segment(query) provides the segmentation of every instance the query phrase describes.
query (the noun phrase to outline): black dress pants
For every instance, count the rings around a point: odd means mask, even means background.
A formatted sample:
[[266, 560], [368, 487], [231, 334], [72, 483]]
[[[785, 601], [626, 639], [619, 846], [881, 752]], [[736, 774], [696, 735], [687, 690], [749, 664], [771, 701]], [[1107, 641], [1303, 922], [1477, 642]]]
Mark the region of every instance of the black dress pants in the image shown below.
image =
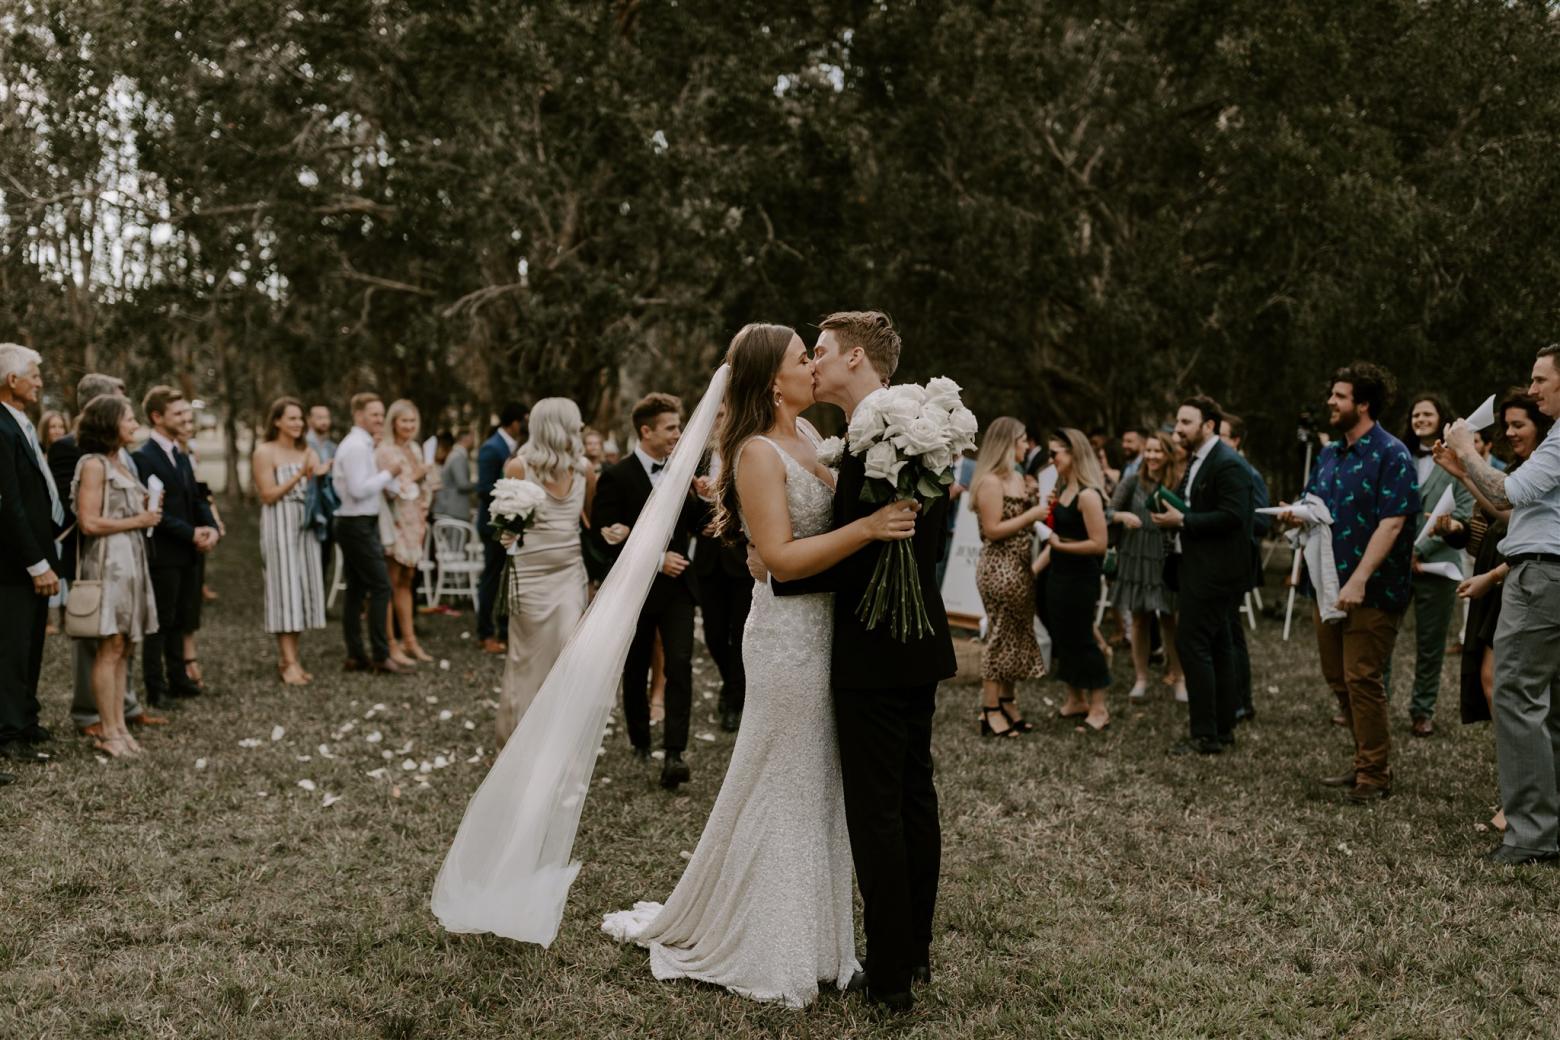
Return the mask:
[[941, 837], [931, 751], [931, 738], [937, 683], [910, 688], [880, 689], [834, 688], [834, 699], [846, 813], [854, 863], [863, 901], [867, 972], [873, 989], [884, 994], [909, 990], [911, 969], [928, 963], [940, 865]]
[[742, 711], [745, 704], [745, 670], [742, 658], [743, 634], [750, 609], [754, 583], [750, 576], [734, 577], [721, 572], [700, 579], [700, 602], [706, 645], [722, 679], [719, 704], [723, 711]]
[[361, 663], [371, 659], [364, 652], [362, 632], [364, 600], [368, 602], [367, 623], [373, 663], [381, 663], [389, 657], [387, 628], [391, 597], [391, 589], [377, 515], [336, 517], [336, 541], [341, 550], [346, 577], [343, 617], [344, 638], [349, 659]]
[[1236, 659], [1230, 627], [1230, 619], [1239, 602], [1239, 594], [1188, 591], [1183, 580], [1178, 602], [1179, 610], [1176, 644], [1187, 688], [1191, 739], [1209, 741], [1232, 738], [1239, 699]]
[[187, 629], [186, 617], [192, 592], [199, 596], [199, 567], [192, 565], [152, 567], [150, 575], [158, 621], [158, 631], [145, 636], [142, 652], [142, 669], [147, 703], [155, 706], [167, 703], [173, 691], [194, 692], [196, 688], [186, 675], [184, 659], [184, 636]]
[[685, 582], [658, 576], [642, 611], [627, 655], [623, 676], [623, 700], [625, 720], [631, 742], [635, 748], [650, 748], [650, 726], [647, 688], [656, 632], [660, 633], [664, 652], [665, 684], [663, 749], [669, 752], [682, 752], [687, 746], [691, 709], [695, 601]]
[[0, 628], [0, 745], [27, 739], [38, 725], [40, 708], [37, 693], [42, 661], [49, 600], [36, 594], [30, 580], [25, 583], [0, 583], [0, 614], [6, 621]]
[[479, 639], [497, 638], [506, 639], [508, 630], [507, 616], [494, 618], [493, 613], [508, 557], [506, 548], [494, 537], [481, 537], [484, 563], [478, 586], [478, 602], [477, 635]]

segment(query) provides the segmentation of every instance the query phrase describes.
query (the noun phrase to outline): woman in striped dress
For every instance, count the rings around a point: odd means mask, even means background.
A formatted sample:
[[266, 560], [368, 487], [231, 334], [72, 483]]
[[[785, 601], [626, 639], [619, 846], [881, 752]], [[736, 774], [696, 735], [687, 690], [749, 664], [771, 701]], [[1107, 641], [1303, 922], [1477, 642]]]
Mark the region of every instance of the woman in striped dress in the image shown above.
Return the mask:
[[262, 443], [253, 453], [253, 482], [262, 504], [261, 545], [265, 576], [265, 630], [277, 637], [279, 653], [278, 671], [284, 684], [305, 686], [313, 677], [301, 667], [299, 641], [301, 631], [326, 627], [322, 557], [307, 515], [308, 480], [327, 475], [331, 462], [321, 462], [304, 440], [305, 422], [303, 405], [294, 398], [282, 397], [271, 406]]

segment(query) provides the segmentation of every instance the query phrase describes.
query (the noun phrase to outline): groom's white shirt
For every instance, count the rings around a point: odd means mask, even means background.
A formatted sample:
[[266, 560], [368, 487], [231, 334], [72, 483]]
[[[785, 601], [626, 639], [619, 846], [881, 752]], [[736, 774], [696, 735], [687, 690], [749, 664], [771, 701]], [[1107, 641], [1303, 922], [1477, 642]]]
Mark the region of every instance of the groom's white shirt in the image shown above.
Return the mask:
[[[665, 469], [664, 459], [659, 462], [648, 455], [640, 446], [636, 445], [634, 453], [641, 463], [653, 487], [657, 487]], [[661, 466], [660, 471], [656, 471], [655, 466]]]

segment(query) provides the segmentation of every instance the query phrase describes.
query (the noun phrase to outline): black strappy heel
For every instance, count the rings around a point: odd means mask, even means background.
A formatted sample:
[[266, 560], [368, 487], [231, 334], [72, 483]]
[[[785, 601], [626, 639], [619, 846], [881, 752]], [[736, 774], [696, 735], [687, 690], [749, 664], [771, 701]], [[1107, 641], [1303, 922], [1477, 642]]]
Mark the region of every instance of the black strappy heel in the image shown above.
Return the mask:
[[1005, 705], [1016, 703], [1016, 698], [1005, 697], [1000, 699], [997, 710], [1001, 711], [1009, 723], [1012, 731], [1018, 733], [1027, 733], [1035, 729], [1034, 725], [1024, 718], [1015, 718], [1008, 711]]
[[[1004, 738], [1017, 736], [1018, 730], [1012, 726], [1012, 721], [998, 705], [997, 707], [982, 707], [982, 716], [980, 722], [980, 730], [982, 737], [989, 738], [993, 737]], [[1008, 728], [1000, 731], [993, 728], [990, 722], [989, 717], [996, 712], [1009, 722]]]

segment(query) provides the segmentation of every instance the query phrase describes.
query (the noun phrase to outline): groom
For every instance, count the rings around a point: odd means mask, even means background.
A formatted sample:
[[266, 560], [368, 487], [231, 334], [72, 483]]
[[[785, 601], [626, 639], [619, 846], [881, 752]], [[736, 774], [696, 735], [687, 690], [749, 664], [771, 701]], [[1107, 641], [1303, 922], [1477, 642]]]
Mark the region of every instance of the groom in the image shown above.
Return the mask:
[[[930, 981], [929, 951], [940, 861], [940, 830], [930, 744], [937, 685], [956, 674], [955, 656], [936, 576], [946, 518], [947, 500], [940, 500], [918, 517], [912, 546], [932, 633], [904, 644], [893, 638], [886, 625], [868, 631], [855, 612], [871, 577], [882, 546], [876, 542], [819, 575], [794, 582], [772, 582], [775, 595], [835, 592], [832, 680], [847, 821], [864, 910], [868, 999], [900, 1011], [912, 1008], [911, 983]], [[849, 418], [864, 400], [886, 386], [900, 360], [901, 340], [888, 317], [876, 311], [833, 313], [823, 320], [814, 353], [814, 387], [817, 400], [841, 406]], [[845, 451], [836, 488], [832, 526], [835, 530], [871, 513], [878, 505], [860, 501], [865, 479], [864, 459]]]

